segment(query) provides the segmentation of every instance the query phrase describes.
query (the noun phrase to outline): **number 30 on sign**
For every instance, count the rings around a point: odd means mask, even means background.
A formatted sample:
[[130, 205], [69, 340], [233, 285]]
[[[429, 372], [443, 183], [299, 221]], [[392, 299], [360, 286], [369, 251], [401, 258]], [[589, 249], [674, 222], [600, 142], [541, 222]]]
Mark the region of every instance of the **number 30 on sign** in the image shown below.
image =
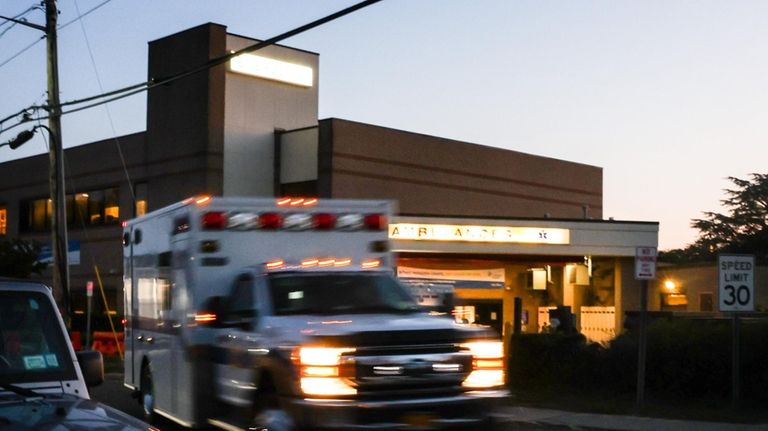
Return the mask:
[[754, 256], [748, 255], [719, 255], [718, 262], [719, 284], [719, 311], [726, 312], [754, 311]]

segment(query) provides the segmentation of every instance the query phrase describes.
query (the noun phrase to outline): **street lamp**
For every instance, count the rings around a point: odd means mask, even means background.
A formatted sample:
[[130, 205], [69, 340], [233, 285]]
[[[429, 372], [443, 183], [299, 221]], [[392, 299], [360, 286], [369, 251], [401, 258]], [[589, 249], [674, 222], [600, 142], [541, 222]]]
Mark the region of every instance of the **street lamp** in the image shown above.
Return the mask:
[[68, 255], [68, 250], [64, 179], [63, 160], [63, 152], [59, 138], [48, 126], [40, 124], [35, 126], [31, 129], [20, 132], [15, 138], [7, 142], [0, 144], [0, 147], [8, 145], [11, 149], [16, 149], [30, 140], [38, 129], [42, 128], [48, 131], [50, 138], [50, 168], [49, 187], [53, 210], [51, 217], [51, 245], [53, 261], [53, 285], [55, 289], [60, 289], [62, 297], [63, 312], [68, 328], [71, 320]]

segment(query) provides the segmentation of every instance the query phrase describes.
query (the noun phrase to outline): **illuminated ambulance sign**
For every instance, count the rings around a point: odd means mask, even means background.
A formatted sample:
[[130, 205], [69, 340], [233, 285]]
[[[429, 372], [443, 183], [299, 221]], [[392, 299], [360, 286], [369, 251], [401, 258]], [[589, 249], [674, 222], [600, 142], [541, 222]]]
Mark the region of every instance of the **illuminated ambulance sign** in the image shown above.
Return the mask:
[[282, 82], [303, 87], [313, 87], [313, 69], [310, 67], [278, 60], [257, 55], [251, 54], [241, 54], [231, 59], [229, 64], [231, 72], [234, 72], [261, 78]]
[[480, 242], [501, 243], [559, 244], [570, 244], [570, 233], [568, 229], [534, 227], [496, 226], [466, 225], [421, 224], [410, 223], [389, 224], [389, 238], [395, 240], [440, 241]]

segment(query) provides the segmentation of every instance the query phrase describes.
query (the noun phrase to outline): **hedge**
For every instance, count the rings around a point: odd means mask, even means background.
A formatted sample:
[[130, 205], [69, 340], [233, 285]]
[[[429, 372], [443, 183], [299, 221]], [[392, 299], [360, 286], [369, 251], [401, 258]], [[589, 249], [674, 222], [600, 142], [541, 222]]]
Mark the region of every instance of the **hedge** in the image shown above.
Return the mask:
[[[589, 392], [631, 393], [635, 391], [637, 375], [637, 331], [626, 331], [606, 346], [590, 343], [580, 334], [553, 333], [537, 334], [521, 334], [513, 338], [510, 344], [509, 379], [511, 388], [526, 389], [537, 386], [556, 390], [561, 388]], [[683, 398], [729, 398], [731, 388], [731, 326], [729, 320], [662, 318], [652, 322], [648, 329], [646, 368], [646, 390], [657, 397]], [[741, 321], [741, 395], [744, 400], [759, 402], [768, 401], [768, 342], [768, 320], [745, 320]]]

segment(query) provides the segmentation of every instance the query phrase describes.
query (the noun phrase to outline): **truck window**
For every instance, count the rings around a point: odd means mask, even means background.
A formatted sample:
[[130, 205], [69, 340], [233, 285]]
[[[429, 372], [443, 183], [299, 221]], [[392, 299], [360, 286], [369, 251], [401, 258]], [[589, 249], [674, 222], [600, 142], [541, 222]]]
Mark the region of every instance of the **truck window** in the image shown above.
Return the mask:
[[268, 280], [274, 313], [278, 315], [389, 312], [413, 312], [421, 310], [403, 286], [389, 274], [377, 273], [338, 273], [312, 274], [285, 273], [271, 275]]

